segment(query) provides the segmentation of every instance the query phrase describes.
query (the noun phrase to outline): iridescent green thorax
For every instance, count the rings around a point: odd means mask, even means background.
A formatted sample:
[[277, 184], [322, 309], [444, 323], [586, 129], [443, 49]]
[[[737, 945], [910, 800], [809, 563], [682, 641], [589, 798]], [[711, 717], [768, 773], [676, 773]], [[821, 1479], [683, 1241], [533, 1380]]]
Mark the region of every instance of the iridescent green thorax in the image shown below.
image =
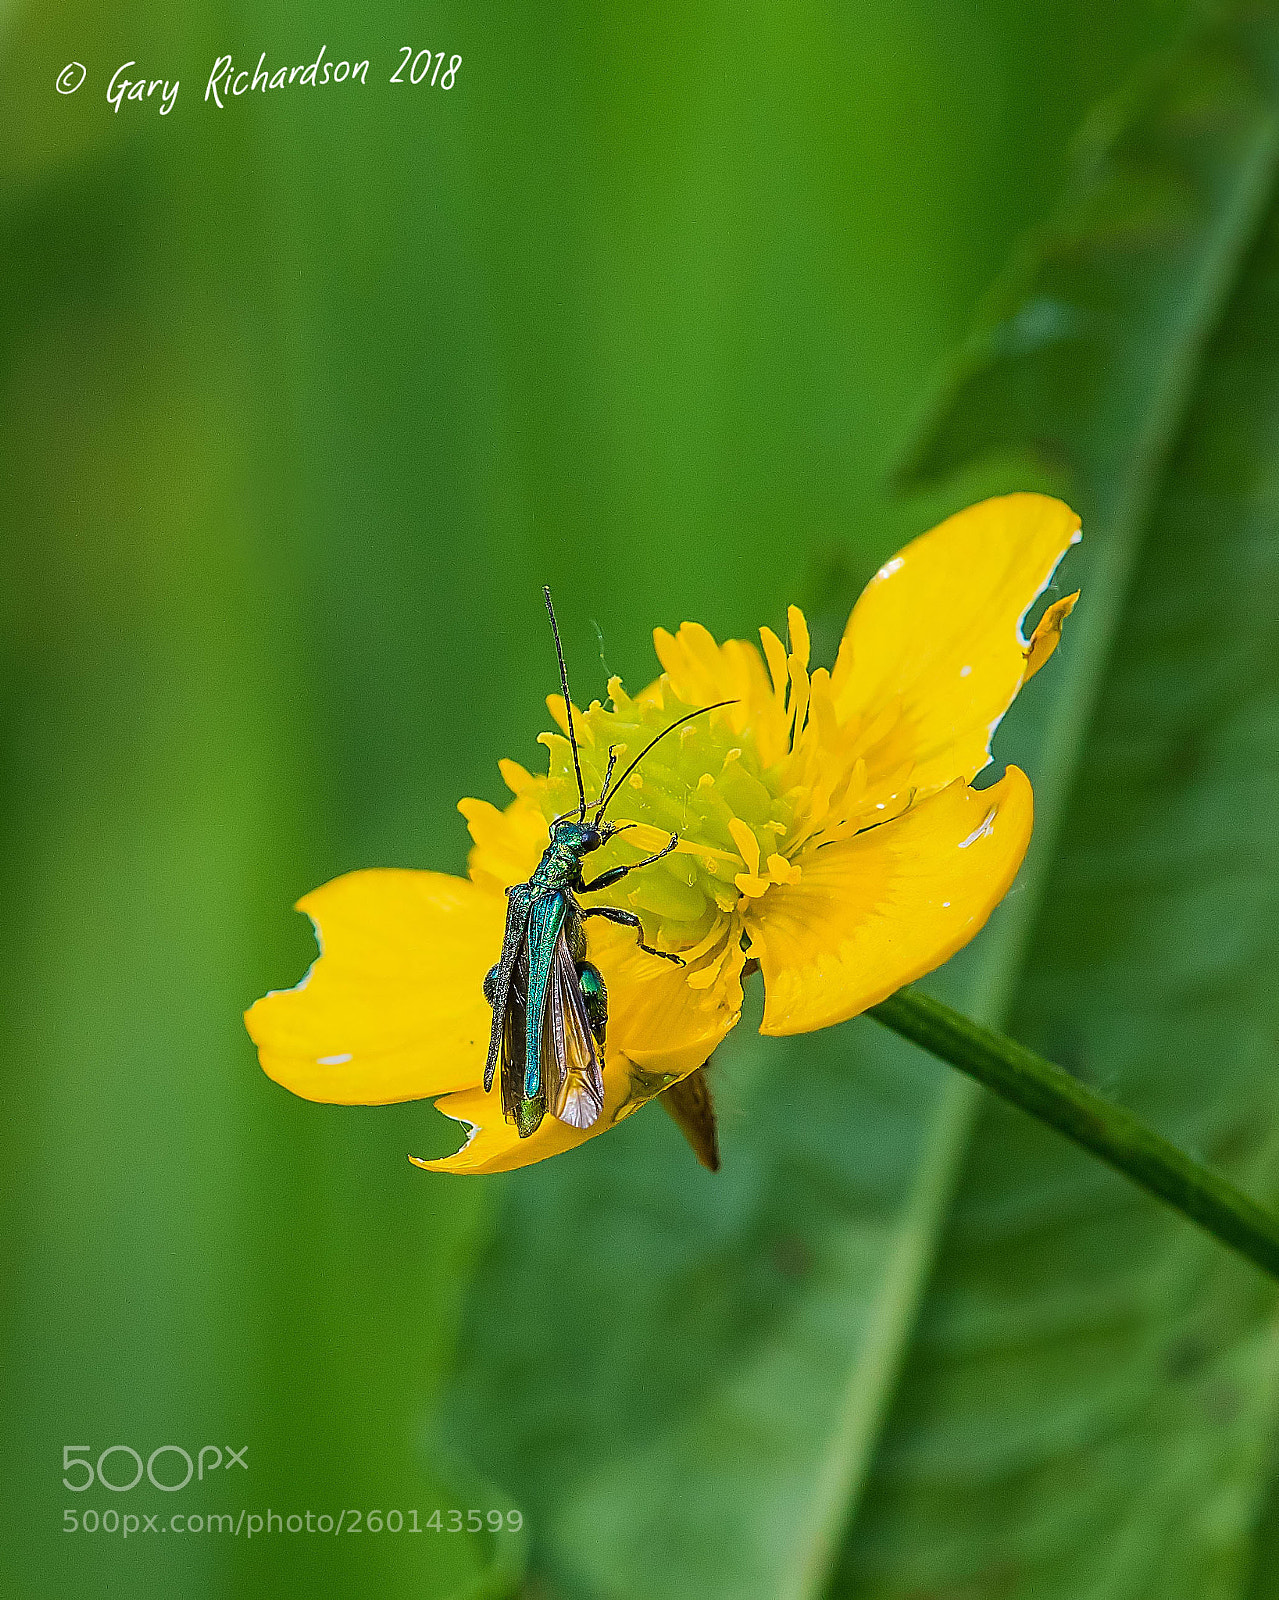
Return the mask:
[[549, 888], [571, 888], [581, 882], [581, 858], [599, 847], [612, 830], [606, 825], [602, 830], [589, 822], [558, 820], [553, 824], [550, 841], [530, 880], [535, 886]]

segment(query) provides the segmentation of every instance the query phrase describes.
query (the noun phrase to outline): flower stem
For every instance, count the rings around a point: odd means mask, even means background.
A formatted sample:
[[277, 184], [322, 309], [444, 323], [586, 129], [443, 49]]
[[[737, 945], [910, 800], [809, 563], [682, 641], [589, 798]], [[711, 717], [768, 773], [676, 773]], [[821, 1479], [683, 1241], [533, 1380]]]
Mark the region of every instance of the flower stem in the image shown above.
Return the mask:
[[1104, 1099], [1067, 1072], [1007, 1038], [976, 1023], [937, 1000], [915, 990], [903, 989], [865, 1013], [891, 1030], [932, 1053], [1070, 1138], [1265, 1271], [1279, 1280], [1279, 1219], [1224, 1179], [1151, 1130], [1127, 1110]]

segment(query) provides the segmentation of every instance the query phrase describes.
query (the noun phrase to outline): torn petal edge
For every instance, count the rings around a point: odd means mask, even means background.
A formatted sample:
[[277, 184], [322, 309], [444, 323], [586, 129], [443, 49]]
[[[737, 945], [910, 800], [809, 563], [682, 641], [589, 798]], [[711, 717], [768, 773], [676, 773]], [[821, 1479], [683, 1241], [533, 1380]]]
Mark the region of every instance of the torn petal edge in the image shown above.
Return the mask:
[[1049, 660], [1060, 642], [1064, 621], [1071, 613], [1081, 594], [1078, 590], [1056, 602], [1045, 611], [1034, 631], [1025, 651], [1025, 666], [1022, 679], [1022, 685], [1029, 681]]

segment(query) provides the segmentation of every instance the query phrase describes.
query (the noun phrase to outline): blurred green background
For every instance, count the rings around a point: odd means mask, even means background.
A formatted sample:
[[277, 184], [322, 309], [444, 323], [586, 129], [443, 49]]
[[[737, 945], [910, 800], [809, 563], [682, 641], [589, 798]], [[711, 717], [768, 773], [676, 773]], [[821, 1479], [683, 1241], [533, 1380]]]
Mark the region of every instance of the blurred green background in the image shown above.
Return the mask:
[[[945, 1212], [949, 1179], [909, 1190], [942, 1073], [862, 1031], [761, 1049], [741, 1032], [724, 1065], [726, 1171], [704, 1176], [658, 1109], [572, 1157], [501, 1180], [459, 1181], [411, 1170], [404, 1155], [451, 1149], [457, 1130], [426, 1105], [348, 1110], [300, 1103], [261, 1076], [239, 1015], [259, 993], [295, 982], [314, 953], [309, 926], [288, 908], [305, 890], [358, 865], [464, 867], [460, 795], [500, 799], [499, 756], [534, 763], [554, 670], [538, 588], [553, 583], [577, 698], [652, 676], [651, 628], [692, 618], [739, 638], [804, 603], [826, 656], [862, 583], [893, 548], [965, 498], [952, 487], [902, 500], [886, 486], [987, 286], [1057, 200], [1080, 119], [1178, 36], [1184, 9], [1170, 0], [875, 0], [860, 6], [211, 6], [10, 5], [0, 13], [0, 602], [3, 606], [4, 1304], [3, 1592], [16, 1596], [487, 1595], [992, 1597], [1181, 1595], [1154, 1558], [1192, 1503], [1210, 1526], [1179, 1571], [1188, 1597], [1264, 1595], [1240, 1530], [1262, 1524], [1272, 1362], [1228, 1378], [1270, 1326], [1246, 1272], [1182, 1250], [1177, 1226], [1050, 1141], [1022, 1135], [1032, 1199], [1012, 1267], [1006, 1195], [959, 1201], [931, 1312], [919, 1207]], [[526, 1534], [178, 1536], [64, 1533], [63, 1512], [294, 1512], [520, 1508]], [[63, 1447], [247, 1446], [248, 1473], [222, 1467], [180, 1493], [64, 1489]], [[1015, 1015], [1069, 1066], [1086, 1026], [1044, 993], [1095, 996], [1104, 979], [1041, 965], [1022, 986], [992, 978], [971, 1004]], [[368, 84], [203, 101], [212, 62], [303, 64], [369, 58]], [[1182, 674], [1185, 640], [1158, 635], [1143, 654], [1149, 698], [1101, 712], [1136, 727]], [[1198, 882], [1236, 886], [1198, 916], [1198, 939], [1258, 910], [1243, 858]], [[462, 56], [453, 91], [388, 83], [405, 44]], [[105, 98], [114, 69], [181, 81], [173, 112]], [[990, 1363], [927, 1364], [992, 1318], [1004, 1314]], [[1274, 1113], [1251, 1079], [1196, 1141]], [[1180, 970], [1169, 952], [1108, 949], [1097, 970]], [[1012, 730], [1029, 748], [1050, 715], [1037, 683]], [[1166, 582], [1200, 590], [1195, 526]], [[1052, 1232], [1062, 1194], [1086, 1213], [1084, 1231]], [[1073, 810], [1081, 874], [1098, 833]], [[74, 96], [53, 89], [70, 60], [88, 68]], [[1091, 1418], [1079, 1384], [1105, 1390], [1106, 1423]], [[1269, 1062], [1274, 1027], [1258, 1020], [1248, 1037]], [[954, 1419], [920, 1442], [919, 1414]]]

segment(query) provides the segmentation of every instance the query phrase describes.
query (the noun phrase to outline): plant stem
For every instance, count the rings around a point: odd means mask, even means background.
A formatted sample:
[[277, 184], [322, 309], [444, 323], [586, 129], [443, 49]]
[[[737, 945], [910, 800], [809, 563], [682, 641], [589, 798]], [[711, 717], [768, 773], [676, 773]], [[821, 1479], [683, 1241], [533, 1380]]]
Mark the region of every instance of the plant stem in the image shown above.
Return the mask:
[[1127, 1110], [1104, 1099], [1061, 1068], [921, 992], [905, 988], [865, 1013], [891, 1030], [932, 1053], [1070, 1138], [1275, 1278], [1279, 1280], [1279, 1219], [1224, 1179], [1151, 1130]]

